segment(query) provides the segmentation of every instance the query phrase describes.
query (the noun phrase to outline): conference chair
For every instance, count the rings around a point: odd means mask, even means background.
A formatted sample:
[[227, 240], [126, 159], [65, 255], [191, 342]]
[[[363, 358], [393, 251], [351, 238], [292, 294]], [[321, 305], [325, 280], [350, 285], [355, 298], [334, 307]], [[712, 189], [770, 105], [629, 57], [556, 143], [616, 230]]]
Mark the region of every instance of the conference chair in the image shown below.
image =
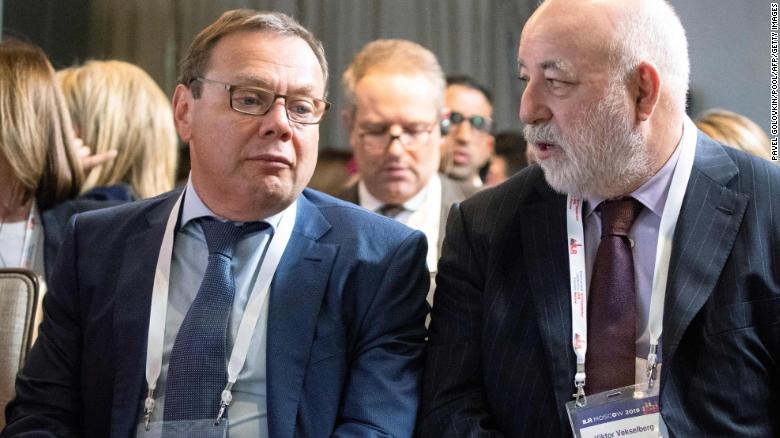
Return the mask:
[[27, 270], [11, 268], [1, 268], [0, 273], [0, 431], [5, 425], [5, 418], [2, 412], [9, 401], [13, 398], [15, 379], [18, 371], [23, 365], [32, 342], [33, 332], [40, 284], [38, 278], [33, 272]]

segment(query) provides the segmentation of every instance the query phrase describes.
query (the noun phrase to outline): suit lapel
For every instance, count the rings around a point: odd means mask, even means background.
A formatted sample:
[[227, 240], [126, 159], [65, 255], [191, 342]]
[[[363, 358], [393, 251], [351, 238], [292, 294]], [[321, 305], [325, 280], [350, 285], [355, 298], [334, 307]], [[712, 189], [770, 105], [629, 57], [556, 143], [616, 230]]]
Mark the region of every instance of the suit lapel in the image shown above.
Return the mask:
[[330, 244], [318, 243], [318, 239], [328, 231], [331, 227], [320, 211], [303, 196], [298, 199], [298, 210], [294, 230], [271, 285], [267, 337], [267, 394], [269, 435], [277, 437], [293, 437], [304, 377], [315, 332], [320, 308], [338, 247]]
[[148, 222], [139, 228], [138, 232], [127, 238], [124, 252], [118, 262], [122, 264], [115, 286], [116, 296], [114, 312], [115, 379], [111, 426], [111, 436], [131, 436], [138, 420], [141, 396], [146, 387], [144, 380], [147, 338], [152, 290], [158, 256], [167, 218], [179, 194], [178, 190], [153, 208], [146, 216]]
[[567, 254], [565, 205], [566, 197], [555, 193], [545, 182], [539, 170], [540, 175], [536, 187], [537, 197], [529, 204], [523, 205], [524, 212], [519, 215], [525, 256], [523, 258], [528, 278], [528, 291], [532, 294], [537, 316], [537, 324], [547, 361], [551, 365], [550, 374], [561, 424], [567, 424], [568, 420], [563, 409], [564, 403], [572, 398], [575, 357], [571, 345], [571, 314], [568, 259]]
[[[711, 295], [733, 246], [749, 200], [748, 196], [730, 189], [725, 185], [738, 174], [737, 168], [721, 146], [705, 137], [699, 132], [696, 155], [674, 236], [664, 313], [662, 341], [663, 360], [666, 364], [671, 362], [682, 337], [694, 317]], [[661, 374], [667, 374], [670, 370], [664, 366]], [[662, 377], [661, 384], [667, 379]]]
[[440, 253], [443, 243], [445, 234], [447, 219], [450, 209], [454, 203], [459, 202], [466, 198], [466, 196], [459, 197], [456, 191], [456, 186], [452, 183], [450, 179], [440, 174], [441, 186], [441, 196], [440, 205], [439, 232], [437, 246]]
[[441, 182], [440, 221], [439, 235], [437, 245], [440, 252], [445, 235], [446, 226], [449, 212], [453, 204], [461, 202], [477, 192], [477, 188], [458, 182], [443, 174], [438, 174]]

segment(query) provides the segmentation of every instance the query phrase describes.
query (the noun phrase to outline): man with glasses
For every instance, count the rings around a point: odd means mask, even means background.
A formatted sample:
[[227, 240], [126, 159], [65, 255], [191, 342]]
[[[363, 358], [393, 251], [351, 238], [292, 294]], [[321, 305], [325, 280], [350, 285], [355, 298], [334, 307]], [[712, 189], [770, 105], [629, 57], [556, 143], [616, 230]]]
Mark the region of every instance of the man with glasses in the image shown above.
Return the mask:
[[447, 132], [444, 138], [441, 168], [442, 172], [454, 179], [468, 182], [479, 188], [483, 186], [483, 181], [480, 175], [480, 171], [486, 164], [492, 155], [494, 147], [494, 138], [492, 134], [493, 122], [491, 118], [493, 112], [491, 92], [468, 75], [447, 76], [447, 86], [445, 94], [445, 105], [450, 113], [445, 122]]
[[429, 276], [424, 264], [427, 246], [424, 234], [306, 188], [316, 163], [319, 124], [326, 113], [327, 66], [321, 43], [293, 19], [280, 13], [230, 10], [198, 35], [186, 55], [173, 99], [174, 117], [178, 132], [191, 150], [192, 170], [185, 189], [119, 208], [77, 216], [70, 226], [45, 304], [45, 316], [39, 337], [16, 384], [17, 399], [7, 407], [8, 425], [2, 436], [33, 435], [101, 437], [198, 436], [266, 437], [271, 436], [411, 436], [418, 406]]
[[355, 57], [343, 76], [343, 83], [349, 106], [343, 114], [345, 124], [350, 132], [350, 142], [354, 152], [360, 178], [359, 182], [340, 195], [343, 198], [424, 232], [429, 244], [427, 261], [430, 272], [435, 272], [445, 229], [446, 218], [451, 205], [464, 199], [475, 191], [471, 186], [457, 182], [438, 173], [441, 143], [440, 125], [444, 115], [444, 75], [433, 53], [418, 44], [404, 40], [377, 40], [366, 45]]

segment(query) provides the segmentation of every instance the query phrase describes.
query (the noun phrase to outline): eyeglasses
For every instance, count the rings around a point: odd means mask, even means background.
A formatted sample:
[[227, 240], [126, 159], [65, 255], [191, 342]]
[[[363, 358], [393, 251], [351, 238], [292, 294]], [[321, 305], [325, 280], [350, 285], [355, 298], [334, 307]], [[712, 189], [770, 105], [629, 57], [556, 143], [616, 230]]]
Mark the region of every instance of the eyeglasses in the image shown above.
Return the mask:
[[492, 119], [488, 117], [480, 116], [476, 116], [466, 117], [462, 114], [458, 112], [451, 112], [449, 119], [450, 124], [455, 125], [459, 125], [465, 121], [468, 121], [474, 129], [484, 133], [490, 133], [493, 123]]
[[196, 77], [190, 83], [197, 81], [219, 85], [229, 92], [229, 104], [232, 109], [243, 114], [262, 116], [268, 113], [278, 98], [284, 99], [284, 106], [288, 120], [303, 124], [315, 124], [319, 123], [330, 106], [329, 102], [309, 96], [299, 95], [288, 95], [278, 94], [266, 89], [257, 87], [233, 85], [201, 77]]
[[421, 146], [427, 143], [431, 133], [439, 124], [435, 122], [429, 126], [424, 128], [403, 129], [400, 134], [392, 134], [390, 131], [393, 126], [373, 126], [360, 128], [359, 137], [362, 139], [363, 147], [367, 152], [376, 154], [384, 152], [393, 141], [397, 139], [406, 150], [412, 152], [419, 150]]

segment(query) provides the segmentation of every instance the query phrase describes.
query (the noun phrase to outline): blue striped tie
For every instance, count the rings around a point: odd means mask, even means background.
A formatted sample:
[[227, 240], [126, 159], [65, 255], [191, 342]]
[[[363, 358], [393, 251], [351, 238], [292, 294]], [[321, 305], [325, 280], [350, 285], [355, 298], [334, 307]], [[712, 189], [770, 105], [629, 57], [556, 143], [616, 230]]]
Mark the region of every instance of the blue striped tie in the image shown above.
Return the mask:
[[199, 290], [182, 323], [171, 351], [165, 392], [164, 421], [195, 420], [216, 417], [220, 404], [221, 393], [227, 381], [227, 357], [226, 350], [228, 321], [235, 293], [235, 282], [231, 267], [232, 257], [236, 242], [245, 234], [267, 228], [268, 224], [264, 222], [252, 222], [239, 227], [231, 222], [220, 222], [212, 218], [204, 218], [200, 220], [209, 251], [207, 267]]

